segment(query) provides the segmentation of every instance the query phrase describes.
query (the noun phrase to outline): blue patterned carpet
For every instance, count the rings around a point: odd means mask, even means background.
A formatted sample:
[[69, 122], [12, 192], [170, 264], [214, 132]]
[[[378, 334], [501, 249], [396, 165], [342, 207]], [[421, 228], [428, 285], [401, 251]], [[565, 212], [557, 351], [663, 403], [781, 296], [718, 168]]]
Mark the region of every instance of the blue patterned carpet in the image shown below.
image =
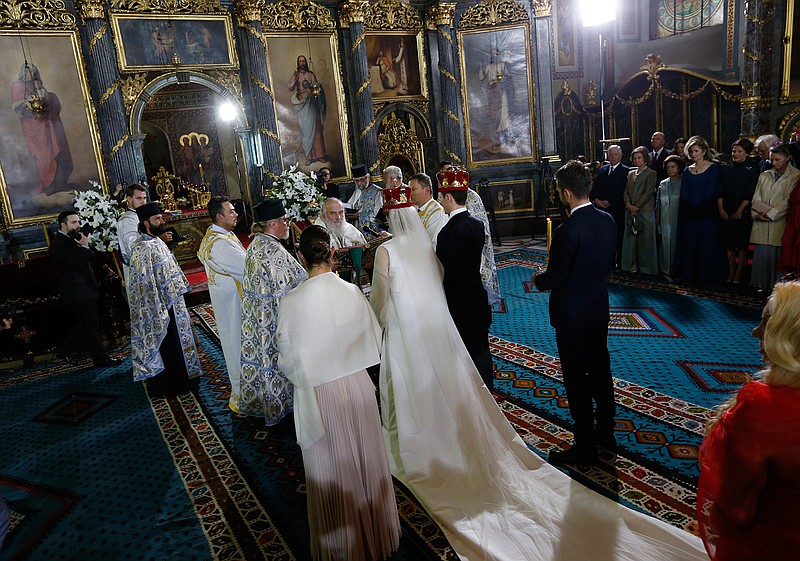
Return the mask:
[[[129, 359], [116, 368], [67, 367], [64, 363], [43, 363], [33, 370], [1, 371], [0, 494], [12, 508], [12, 528], [0, 557], [3, 561], [32, 560], [179, 559], [192, 560], [309, 559], [302, 461], [290, 421], [269, 429], [260, 420], [232, 415], [226, 407], [229, 386], [217, 341], [198, 328], [204, 373], [198, 399], [151, 400], [131, 378]], [[697, 452], [710, 408], [722, 402], [757, 371], [760, 360], [755, 340], [748, 334], [760, 316], [760, 302], [746, 297], [619, 277], [611, 285], [612, 324], [610, 342], [618, 405], [616, 426], [620, 455], [603, 454], [601, 466], [569, 471], [578, 480], [619, 501], [693, 532], [696, 528], [693, 513], [697, 474]], [[561, 381], [554, 335], [547, 321], [547, 294], [529, 291], [531, 270], [543, 266], [542, 253], [522, 248], [497, 256], [504, 300], [495, 310], [491, 341], [496, 367], [496, 398], [504, 412], [533, 449], [543, 455], [570, 440], [570, 419]], [[398, 485], [396, 489], [404, 531], [400, 550], [391, 560], [453, 559], [452, 552], [440, 531], [410, 494]], [[214, 319], [198, 307], [194, 313], [209, 326]], [[115, 351], [115, 356], [128, 359], [127, 347]]]
[[[617, 459], [605, 454], [603, 466], [572, 472], [576, 479], [633, 507], [650, 513], [675, 525], [694, 531], [694, 496], [698, 474], [697, 454], [710, 409], [723, 402], [761, 368], [757, 342], [749, 333], [760, 319], [761, 304], [755, 299], [728, 294], [682, 288], [620, 276], [610, 283], [611, 318], [609, 344], [617, 401], [616, 432], [620, 450]], [[533, 449], [544, 455], [554, 447], [571, 438], [571, 422], [561, 380], [555, 334], [549, 323], [547, 307], [550, 295], [530, 289], [531, 272], [545, 267], [543, 252], [521, 248], [498, 256], [498, 266], [504, 301], [495, 309], [492, 328], [492, 349], [497, 370], [495, 388], [501, 402], [519, 429]]]

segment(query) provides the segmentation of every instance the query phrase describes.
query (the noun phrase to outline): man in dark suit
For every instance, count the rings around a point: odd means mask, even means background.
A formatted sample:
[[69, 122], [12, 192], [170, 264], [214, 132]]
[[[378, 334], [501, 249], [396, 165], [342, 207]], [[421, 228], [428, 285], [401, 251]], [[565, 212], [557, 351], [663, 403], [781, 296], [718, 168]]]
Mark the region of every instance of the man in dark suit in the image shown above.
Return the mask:
[[484, 382], [489, 389], [493, 389], [493, 369], [489, 345], [488, 334], [492, 319], [487, 293], [480, 278], [481, 257], [485, 240], [485, 232], [482, 222], [470, 215], [465, 207], [468, 185], [468, 175], [464, 171], [447, 173], [465, 175], [459, 180], [451, 180], [445, 183], [440, 176], [439, 201], [450, 218], [438, 234], [436, 252], [444, 270], [443, 286], [449, 310], [460, 335]]
[[[616, 227], [610, 215], [594, 207], [588, 199], [592, 177], [582, 163], [572, 160], [558, 170], [555, 176], [559, 197], [570, 210], [570, 217], [555, 232], [552, 239], [547, 271], [533, 276], [532, 281], [540, 291], [551, 291], [549, 304], [550, 322], [555, 331], [565, 388], [573, 421], [574, 445], [566, 451], [552, 451], [549, 457], [550, 463], [594, 463], [597, 459], [597, 445], [615, 451], [614, 424], [615, 403], [607, 340], [609, 316], [609, 300], [606, 281], [613, 264], [616, 242]], [[593, 412], [593, 399], [597, 408]]]
[[82, 347], [88, 348], [95, 366], [109, 366], [119, 364], [120, 360], [109, 357], [103, 347], [101, 340], [100, 322], [98, 312], [99, 288], [91, 266], [93, 255], [89, 247], [88, 237], [80, 231], [80, 219], [75, 211], [64, 211], [58, 215], [59, 229], [52, 238], [49, 250], [50, 258], [55, 268], [61, 300], [70, 313], [63, 325], [70, 326], [68, 335], [59, 346], [56, 354], [71, 364], [75, 363], [74, 355]]
[[671, 150], [664, 147], [665, 143], [665, 136], [663, 132], [658, 131], [653, 133], [651, 140], [652, 151], [650, 153], [650, 162], [649, 167], [657, 172], [657, 178], [658, 184], [667, 177], [666, 171], [664, 168], [664, 161], [667, 156], [671, 154]]
[[625, 213], [624, 198], [624, 192], [627, 180], [627, 175], [630, 169], [621, 162], [623, 155], [620, 145], [612, 145], [607, 149], [609, 163], [600, 167], [592, 188], [590, 198], [596, 207], [612, 215], [617, 227], [617, 243], [615, 263], [619, 267], [623, 235]]

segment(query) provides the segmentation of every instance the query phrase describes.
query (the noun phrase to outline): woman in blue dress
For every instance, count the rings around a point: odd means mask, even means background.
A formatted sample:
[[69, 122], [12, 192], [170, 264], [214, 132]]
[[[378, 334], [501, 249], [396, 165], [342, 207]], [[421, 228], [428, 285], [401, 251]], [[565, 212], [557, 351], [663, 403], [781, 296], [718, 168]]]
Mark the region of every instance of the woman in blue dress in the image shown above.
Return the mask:
[[687, 167], [682, 177], [682, 181], [677, 233], [678, 237], [675, 260], [676, 275], [685, 281], [718, 282], [721, 278], [722, 251], [718, 243], [717, 230], [718, 211], [717, 205], [719, 166], [714, 160], [716, 155], [702, 136], [693, 136], [686, 142], [686, 152], [693, 163]]

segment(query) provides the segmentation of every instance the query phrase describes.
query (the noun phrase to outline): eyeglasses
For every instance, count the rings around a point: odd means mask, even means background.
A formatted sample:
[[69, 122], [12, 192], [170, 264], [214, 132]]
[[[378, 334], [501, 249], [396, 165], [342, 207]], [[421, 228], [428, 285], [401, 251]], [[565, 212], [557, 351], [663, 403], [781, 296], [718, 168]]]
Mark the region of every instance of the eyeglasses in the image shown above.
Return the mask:
[[326, 172], [321, 172], [316, 175], [323, 176], [329, 176], [330, 174]]

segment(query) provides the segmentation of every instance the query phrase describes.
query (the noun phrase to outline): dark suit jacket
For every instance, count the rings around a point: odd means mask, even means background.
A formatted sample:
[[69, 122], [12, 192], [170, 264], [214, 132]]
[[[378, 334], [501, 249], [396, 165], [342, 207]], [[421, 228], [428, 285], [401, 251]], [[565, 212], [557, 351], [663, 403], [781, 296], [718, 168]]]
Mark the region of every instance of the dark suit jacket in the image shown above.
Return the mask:
[[99, 288], [92, 269], [93, 254], [91, 250], [82, 247], [73, 240], [57, 231], [52, 238], [49, 251], [50, 258], [56, 273], [59, 289], [63, 302], [70, 303], [95, 301], [99, 300]]
[[664, 148], [661, 152], [658, 158], [654, 158], [654, 151], [651, 150], [649, 154], [651, 161], [649, 167], [655, 171], [656, 171], [658, 183], [659, 183], [668, 176], [664, 168], [664, 159], [671, 154], [671, 150]]
[[456, 326], [469, 351], [473, 354], [486, 346], [488, 330], [491, 323], [491, 309], [488, 303], [488, 297], [480, 276], [480, 266], [485, 234], [483, 224], [467, 212], [462, 212], [449, 219], [438, 235], [436, 253], [443, 266], [444, 272], [443, 284], [449, 310]]
[[573, 330], [598, 328], [609, 323], [609, 303], [607, 285], [607, 276], [613, 267], [617, 233], [617, 229], [611, 215], [590, 205], [575, 211], [554, 233], [551, 243], [549, 262], [545, 272], [535, 277], [536, 287], [540, 290], [550, 290], [550, 323], [555, 329], [566, 328]]
[[624, 218], [624, 205], [623, 196], [626, 184], [628, 172], [630, 168], [621, 163], [611, 172], [611, 164], [604, 164], [599, 170], [594, 182], [590, 197], [592, 200], [597, 199], [606, 200], [611, 203], [611, 207], [605, 209], [601, 209], [611, 214], [616, 220], [619, 216]]

